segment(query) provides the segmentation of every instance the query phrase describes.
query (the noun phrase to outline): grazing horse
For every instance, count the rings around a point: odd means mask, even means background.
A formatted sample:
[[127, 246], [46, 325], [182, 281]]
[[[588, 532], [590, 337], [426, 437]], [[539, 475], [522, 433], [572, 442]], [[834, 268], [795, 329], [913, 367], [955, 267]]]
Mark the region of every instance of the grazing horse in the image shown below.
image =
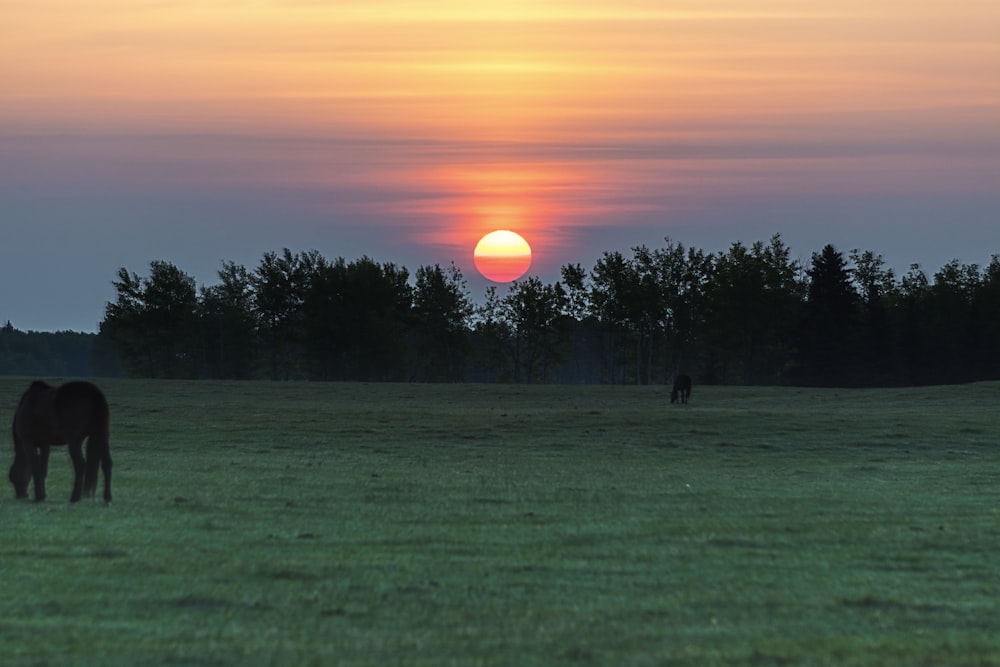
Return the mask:
[[687, 404], [691, 392], [692, 384], [690, 376], [682, 374], [676, 377], [671, 394], [671, 404], [679, 402], [683, 404]]
[[[51, 447], [67, 444], [74, 469], [74, 484], [70, 502], [78, 502], [83, 494], [92, 496], [96, 488], [99, 468], [104, 472], [104, 503], [111, 503], [111, 472], [112, 464], [109, 445], [109, 407], [105, 396], [95, 384], [83, 381], [73, 381], [54, 387], [42, 381], [34, 381], [20, 399], [12, 424], [15, 456], [9, 474], [17, 498], [28, 498], [28, 484], [33, 478], [35, 501], [42, 501], [46, 498], [45, 484]], [[82, 448], [85, 438], [87, 442], [85, 459]]]

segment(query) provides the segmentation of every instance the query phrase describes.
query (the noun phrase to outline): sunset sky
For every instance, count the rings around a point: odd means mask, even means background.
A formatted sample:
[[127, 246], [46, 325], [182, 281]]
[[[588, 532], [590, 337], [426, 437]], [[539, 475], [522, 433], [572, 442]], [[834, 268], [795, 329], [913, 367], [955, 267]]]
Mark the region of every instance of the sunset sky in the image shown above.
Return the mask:
[[193, 0], [0, 0], [0, 321], [35, 330], [96, 330], [118, 266], [144, 274], [154, 258], [172, 262], [204, 284], [213, 284], [223, 259], [254, 268], [265, 251], [316, 249], [329, 258], [367, 256], [408, 266], [457, 263], [477, 297], [486, 284], [473, 267], [472, 248], [489, 230], [512, 229], [526, 238], [533, 248], [532, 274], [552, 282], [566, 262], [591, 267], [602, 251], [661, 245], [665, 236], [712, 252], [780, 233], [803, 261], [825, 244], [880, 252], [898, 272], [918, 261], [930, 275], [951, 259], [985, 265], [1000, 248], [1000, 4], [994, 0], [935, 2], [891, 0], [617, 0], [445, 1]]

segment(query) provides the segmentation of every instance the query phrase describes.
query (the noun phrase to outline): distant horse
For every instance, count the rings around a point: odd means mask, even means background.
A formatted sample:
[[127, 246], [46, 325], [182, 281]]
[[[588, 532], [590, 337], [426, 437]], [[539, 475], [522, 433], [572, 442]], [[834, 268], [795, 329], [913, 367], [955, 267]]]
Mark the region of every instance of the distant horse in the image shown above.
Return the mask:
[[679, 401], [683, 404], [687, 403], [691, 393], [692, 383], [690, 376], [682, 374], [676, 377], [671, 394], [671, 405]]
[[[17, 498], [28, 498], [28, 484], [33, 478], [35, 501], [42, 501], [46, 498], [45, 484], [51, 447], [67, 444], [75, 475], [70, 503], [78, 502], [83, 494], [91, 497], [96, 489], [99, 467], [104, 473], [104, 503], [111, 503], [111, 472], [112, 464], [109, 445], [109, 407], [105, 396], [95, 384], [83, 381], [73, 381], [54, 387], [42, 381], [34, 381], [20, 399], [12, 424], [15, 456], [9, 474]], [[84, 438], [87, 442], [85, 459], [82, 449]]]

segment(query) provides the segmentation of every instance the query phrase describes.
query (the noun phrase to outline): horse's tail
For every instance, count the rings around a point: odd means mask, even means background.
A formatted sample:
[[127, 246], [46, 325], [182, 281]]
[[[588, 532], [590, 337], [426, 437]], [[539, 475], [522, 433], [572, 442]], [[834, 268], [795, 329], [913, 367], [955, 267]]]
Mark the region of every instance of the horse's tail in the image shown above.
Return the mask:
[[[92, 496], [96, 490], [100, 469], [104, 469], [106, 489], [106, 496], [109, 495], [111, 462], [110, 453], [110, 413], [106, 400], [100, 400], [95, 404], [91, 430], [87, 439], [86, 463], [83, 492], [88, 496]], [[107, 496], [104, 500], [110, 500]]]

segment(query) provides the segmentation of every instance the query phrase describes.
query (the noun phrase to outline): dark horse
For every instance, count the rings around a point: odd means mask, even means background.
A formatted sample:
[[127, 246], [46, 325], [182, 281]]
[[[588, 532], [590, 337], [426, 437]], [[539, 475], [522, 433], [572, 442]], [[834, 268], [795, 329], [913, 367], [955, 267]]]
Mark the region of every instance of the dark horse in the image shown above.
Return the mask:
[[[67, 444], [75, 473], [74, 484], [70, 502], [78, 502], [83, 494], [92, 496], [96, 488], [99, 467], [104, 473], [104, 503], [111, 503], [111, 472], [112, 464], [109, 445], [109, 406], [104, 394], [96, 385], [83, 381], [73, 381], [54, 387], [42, 381], [34, 381], [22, 396], [16, 409], [12, 427], [15, 455], [9, 474], [17, 498], [28, 498], [28, 484], [33, 478], [35, 501], [42, 501], [46, 498], [45, 484], [51, 447]], [[85, 459], [82, 449], [85, 438], [87, 442]]]
[[692, 383], [690, 376], [682, 374], [676, 377], [671, 394], [671, 404], [679, 402], [683, 404], [687, 403], [691, 393]]

